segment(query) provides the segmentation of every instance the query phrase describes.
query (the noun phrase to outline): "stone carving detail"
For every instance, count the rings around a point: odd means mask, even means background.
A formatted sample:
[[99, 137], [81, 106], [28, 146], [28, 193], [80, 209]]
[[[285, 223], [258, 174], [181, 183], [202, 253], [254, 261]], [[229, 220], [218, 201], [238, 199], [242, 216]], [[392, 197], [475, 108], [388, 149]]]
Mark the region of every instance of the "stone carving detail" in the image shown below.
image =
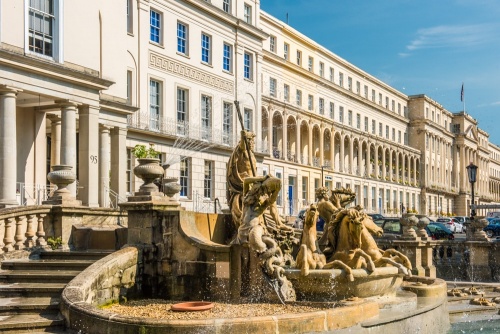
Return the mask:
[[200, 70], [194, 67], [176, 61], [168, 57], [150, 51], [149, 56], [149, 67], [165, 72], [193, 80], [222, 91], [232, 94], [234, 90], [234, 83], [209, 73]]
[[304, 224], [301, 240], [301, 244], [296, 261], [296, 267], [300, 269], [303, 276], [309, 275], [310, 269], [322, 269], [326, 263], [326, 257], [319, 249], [317, 238], [316, 223], [319, 217], [319, 213], [315, 204], [311, 204], [307, 210], [305, 215]]

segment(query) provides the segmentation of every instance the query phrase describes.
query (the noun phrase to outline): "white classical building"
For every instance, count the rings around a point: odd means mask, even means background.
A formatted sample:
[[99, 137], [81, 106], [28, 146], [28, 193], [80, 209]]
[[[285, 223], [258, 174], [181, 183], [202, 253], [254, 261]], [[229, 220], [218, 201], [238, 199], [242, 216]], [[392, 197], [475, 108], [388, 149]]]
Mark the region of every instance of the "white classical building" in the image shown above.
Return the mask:
[[403, 208], [435, 216], [444, 213], [468, 214], [469, 186], [464, 169], [471, 160], [480, 167], [477, 188], [478, 203], [495, 203], [500, 199], [500, 149], [488, 142], [488, 136], [470, 115], [450, 112], [425, 95], [407, 96], [346, 61], [289, 26], [261, 10], [259, 0], [183, 0], [92, 0], [84, 1], [41, 0], [0, 1], [0, 206], [41, 203], [49, 187], [46, 178], [50, 166], [60, 164], [73, 166], [79, 180], [71, 189], [86, 206], [111, 206], [136, 190], [141, 183], [133, 175], [135, 160], [130, 150], [137, 144], [154, 144], [165, 164], [170, 164], [165, 175], [178, 177], [181, 184], [180, 202], [189, 210], [213, 210], [214, 201], [226, 202], [226, 164], [241, 130], [234, 102], [239, 101], [243, 125], [257, 134], [258, 173], [271, 173], [281, 178], [284, 186], [278, 201], [283, 214], [292, 215], [314, 199], [314, 189], [324, 184], [329, 187], [349, 187], [357, 193], [357, 202], [371, 212], [397, 216]]

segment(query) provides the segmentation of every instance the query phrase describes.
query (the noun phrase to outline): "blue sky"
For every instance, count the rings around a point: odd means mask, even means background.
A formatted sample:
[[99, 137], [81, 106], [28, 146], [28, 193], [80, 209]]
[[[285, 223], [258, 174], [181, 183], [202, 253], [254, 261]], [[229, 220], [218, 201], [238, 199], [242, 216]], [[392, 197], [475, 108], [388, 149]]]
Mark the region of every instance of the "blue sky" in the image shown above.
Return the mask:
[[261, 9], [285, 22], [288, 12], [288, 24], [351, 63], [407, 95], [426, 94], [452, 112], [463, 111], [463, 105], [459, 96], [464, 82], [465, 110], [479, 121], [479, 127], [490, 133], [490, 141], [500, 146], [500, 1], [495, 0], [289, 0], [261, 0]]

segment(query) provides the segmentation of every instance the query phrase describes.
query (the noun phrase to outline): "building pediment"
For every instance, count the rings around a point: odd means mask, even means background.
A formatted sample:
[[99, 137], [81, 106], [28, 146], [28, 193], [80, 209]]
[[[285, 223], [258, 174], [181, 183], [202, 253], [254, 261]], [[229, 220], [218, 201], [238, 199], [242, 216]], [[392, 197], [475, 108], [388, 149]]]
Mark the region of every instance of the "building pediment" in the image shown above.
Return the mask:
[[478, 130], [476, 126], [475, 125], [471, 125], [466, 129], [465, 134], [465, 136], [470, 139], [476, 141], [478, 141], [479, 140], [478, 135]]

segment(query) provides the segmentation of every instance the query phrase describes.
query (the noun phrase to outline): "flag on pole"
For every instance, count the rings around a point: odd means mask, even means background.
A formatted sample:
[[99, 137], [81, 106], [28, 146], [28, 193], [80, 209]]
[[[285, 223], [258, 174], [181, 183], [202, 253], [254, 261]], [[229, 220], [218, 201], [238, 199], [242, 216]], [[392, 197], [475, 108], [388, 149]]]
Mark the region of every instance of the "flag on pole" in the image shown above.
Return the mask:
[[463, 103], [464, 99], [464, 85], [462, 82], [461, 95], [461, 100]]

